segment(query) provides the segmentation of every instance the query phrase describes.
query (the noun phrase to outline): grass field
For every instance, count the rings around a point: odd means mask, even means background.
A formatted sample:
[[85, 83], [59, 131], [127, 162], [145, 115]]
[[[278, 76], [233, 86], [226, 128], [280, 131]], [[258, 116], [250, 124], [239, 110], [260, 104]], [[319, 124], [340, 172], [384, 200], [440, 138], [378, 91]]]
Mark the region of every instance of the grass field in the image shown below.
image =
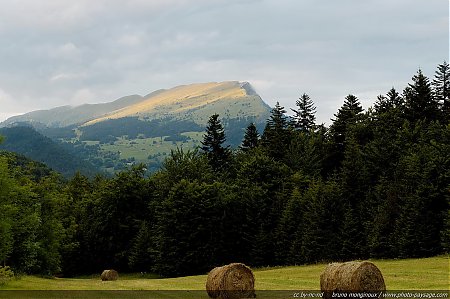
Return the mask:
[[198, 132], [188, 132], [180, 134], [191, 138], [192, 139], [184, 143], [179, 141], [175, 142], [169, 141], [164, 141], [164, 137], [146, 138], [129, 140], [122, 138], [118, 138], [116, 142], [112, 145], [108, 144], [102, 144], [100, 148], [104, 151], [113, 152], [120, 152], [120, 158], [122, 159], [135, 158], [137, 162], [148, 162], [148, 155], [159, 155], [160, 157], [158, 160], [162, 161], [167, 154], [172, 150], [174, 150], [178, 147], [183, 147], [187, 149], [191, 149], [200, 145], [200, 139], [201, 141], [204, 133]]
[[[163, 279], [137, 274], [120, 275], [119, 280], [110, 282], [102, 282], [96, 274], [91, 277], [73, 278], [61, 278], [47, 279], [34, 276], [25, 276], [9, 282], [4, 286], [0, 290], [201, 290], [205, 290], [206, 275]], [[387, 290], [449, 290], [449, 256], [440, 256], [431, 258], [419, 259], [391, 260], [376, 260], [372, 261], [380, 268], [385, 280]], [[326, 264], [317, 264], [315, 265], [254, 269], [257, 290], [320, 290], [319, 279], [320, 274], [324, 269]]]

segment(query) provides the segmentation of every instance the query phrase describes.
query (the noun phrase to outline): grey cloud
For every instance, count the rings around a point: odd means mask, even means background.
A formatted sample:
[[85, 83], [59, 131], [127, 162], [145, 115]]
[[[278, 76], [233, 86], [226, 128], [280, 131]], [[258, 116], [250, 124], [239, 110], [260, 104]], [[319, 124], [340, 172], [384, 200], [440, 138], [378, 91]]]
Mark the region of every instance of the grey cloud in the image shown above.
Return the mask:
[[194, 82], [233, 80], [250, 81], [271, 106], [277, 100], [287, 107], [292, 107], [300, 93], [309, 92], [318, 107], [318, 120], [327, 122], [342, 103], [344, 96], [351, 92], [361, 96], [363, 103], [369, 105], [377, 93], [384, 93], [394, 85], [401, 90], [420, 66], [431, 77], [437, 64], [448, 58], [448, 2], [440, 0], [364, 0], [300, 0], [170, 0], [160, 1], [136, 0], [124, 1], [114, 0], [42, 1], [23, 0], [7, 2], [0, 12], [0, 52], [0, 90], [9, 97], [7, 101], [0, 97], [1, 113], [13, 113], [68, 104], [112, 100], [127, 94], [145, 94], [156, 89]]

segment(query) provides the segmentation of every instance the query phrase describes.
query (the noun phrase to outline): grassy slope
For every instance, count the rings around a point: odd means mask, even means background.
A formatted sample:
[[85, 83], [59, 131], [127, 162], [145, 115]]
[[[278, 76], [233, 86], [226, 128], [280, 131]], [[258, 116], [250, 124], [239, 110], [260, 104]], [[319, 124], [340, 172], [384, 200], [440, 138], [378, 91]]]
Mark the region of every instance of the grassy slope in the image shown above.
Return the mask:
[[193, 108], [197, 108], [216, 101], [223, 98], [228, 98], [241, 97], [245, 96], [245, 91], [239, 88], [239, 84], [230, 82], [212, 83], [204, 83], [178, 86], [169, 90], [165, 90], [138, 103], [131, 105], [107, 115], [91, 120], [85, 124], [89, 125], [109, 119], [115, 119], [130, 116], [136, 116], [145, 113], [155, 114], [180, 113]]
[[120, 151], [120, 159], [127, 159], [133, 157], [139, 162], [148, 163], [148, 156], [153, 155], [166, 153], [167, 154], [161, 157], [161, 162], [165, 156], [169, 154], [171, 150], [174, 150], [178, 147], [182, 147], [186, 149], [192, 149], [201, 145], [200, 141], [203, 137], [203, 132], [189, 132], [180, 134], [193, 138], [185, 143], [181, 142], [164, 141], [164, 137], [160, 137], [128, 140], [120, 137], [113, 145], [105, 144], [100, 145], [101, 149], [105, 151], [112, 152]]
[[[112, 282], [102, 282], [98, 277], [69, 279], [65, 278], [53, 279], [45, 279], [32, 276], [25, 276], [20, 279], [12, 281], [0, 289], [29, 290], [205, 290], [206, 275], [193, 276], [167, 279], [149, 279], [136, 275], [122, 275], [118, 281]], [[378, 260], [374, 261], [383, 274], [388, 290], [445, 290], [449, 288], [449, 256], [441, 256], [432, 258], [400, 260]], [[325, 266], [323, 263], [318, 265], [255, 269], [256, 290], [319, 290], [319, 277]]]

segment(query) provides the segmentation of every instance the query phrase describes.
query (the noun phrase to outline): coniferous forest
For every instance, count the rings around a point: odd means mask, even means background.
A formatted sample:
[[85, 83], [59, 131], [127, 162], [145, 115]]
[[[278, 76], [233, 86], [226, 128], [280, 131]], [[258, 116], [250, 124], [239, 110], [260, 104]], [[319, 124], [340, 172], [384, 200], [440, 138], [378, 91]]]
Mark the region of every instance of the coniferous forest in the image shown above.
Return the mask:
[[121, 272], [153, 272], [166, 277], [205, 273], [215, 266], [231, 262], [243, 262], [253, 267], [273, 265], [294, 265], [328, 261], [340, 261], [356, 259], [426, 257], [450, 251], [450, 126], [449, 65], [445, 61], [437, 69], [431, 80], [419, 70], [403, 90], [393, 88], [377, 98], [371, 108], [364, 108], [356, 96], [348, 95], [328, 126], [316, 124], [314, 98], [304, 93], [289, 109], [276, 104], [262, 132], [250, 123], [238, 149], [225, 146], [227, 140], [219, 114], [212, 115], [206, 127], [202, 147], [194, 150], [177, 150], [172, 152], [159, 171], [147, 176], [144, 165], [135, 166], [110, 178], [99, 175], [92, 179], [77, 174], [67, 181], [43, 165], [11, 153], [3, 152], [0, 159], [0, 261], [2, 266], [9, 266], [17, 273], [69, 276], [96, 273], [104, 269], [114, 268]]

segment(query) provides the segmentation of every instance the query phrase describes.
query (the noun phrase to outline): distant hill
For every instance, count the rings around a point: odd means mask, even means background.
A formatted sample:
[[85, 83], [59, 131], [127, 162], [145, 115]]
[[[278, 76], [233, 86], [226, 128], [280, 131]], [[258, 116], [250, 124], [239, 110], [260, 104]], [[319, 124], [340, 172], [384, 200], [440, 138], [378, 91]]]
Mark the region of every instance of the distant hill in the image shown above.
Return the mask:
[[38, 182], [43, 178], [51, 175], [55, 172], [49, 168], [46, 164], [32, 160], [20, 154], [15, 153], [10, 151], [0, 150], [0, 158], [6, 159], [9, 168], [14, 170], [12, 173], [17, 177], [27, 177], [33, 181]]
[[210, 116], [215, 113], [219, 113], [223, 119], [244, 118], [253, 117], [258, 121], [265, 120], [260, 117], [265, 117], [270, 109], [256, 93], [248, 82], [241, 83], [236, 81], [213, 83], [204, 83], [179, 86], [168, 90], [162, 90], [157, 93], [153, 93], [143, 98], [143, 100], [90, 121], [84, 125], [89, 125], [103, 121], [113, 119], [117, 119], [125, 117], [135, 117], [155, 119], [159, 119], [168, 117], [177, 119], [188, 120], [201, 124], [205, 124]]
[[123, 97], [110, 103], [94, 104], [87, 104], [75, 107], [65, 106], [47, 110], [34, 111], [26, 114], [12, 117], [0, 124], [0, 127], [31, 126], [44, 135], [48, 137], [70, 152], [74, 149], [78, 156], [89, 161], [96, 168], [112, 172], [126, 168], [135, 163], [147, 163], [149, 170], [156, 170], [171, 150], [177, 147], [188, 149], [200, 146], [208, 119], [211, 115], [218, 113], [224, 125], [228, 144], [235, 147], [239, 145], [242, 140], [246, 128], [251, 121], [262, 131], [270, 113], [270, 107], [265, 103], [248, 82], [229, 81], [217, 83], [201, 83], [179, 86], [169, 89], [158, 90], [145, 96], [135, 95]]
[[47, 110], [40, 110], [12, 117], [3, 122], [1, 125], [6, 126], [17, 123], [28, 123], [42, 125], [52, 128], [65, 127], [86, 122], [109, 113], [131, 105], [142, 100], [142, 97], [138, 95], [132, 95], [130, 96], [123, 97], [110, 103], [94, 104], [86, 104], [74, 107], [70, 106], [63, 106]]
[[22, 155], [30, 159], [43, 163], [66, 177], [71, 177], [78, 171], [88, 176], [92, 176], [99, 171], [90, 163], [84, 160], [78, 155], [71, 152], [66, 148], [47, 137], [42, 135], [31, 127], [18, 127], [4, 128], [0, 128], [0, 135], [5, 137], [3, 143], [0, 144], [0, 150], [12, 152]]

